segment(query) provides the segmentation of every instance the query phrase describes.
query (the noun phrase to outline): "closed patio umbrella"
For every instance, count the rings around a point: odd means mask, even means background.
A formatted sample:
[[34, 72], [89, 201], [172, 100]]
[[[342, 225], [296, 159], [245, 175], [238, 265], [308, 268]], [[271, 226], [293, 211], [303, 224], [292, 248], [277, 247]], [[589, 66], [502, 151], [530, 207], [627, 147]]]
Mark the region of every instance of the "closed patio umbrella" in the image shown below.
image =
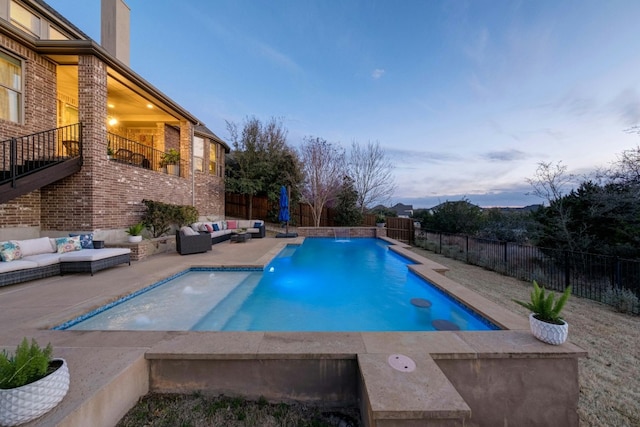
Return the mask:
[[279, 233], [275, 237], [297, 237], [296, 233], [289, 234], [288, 230], [288, 226], [290, 218], [289, 203], [289, 197], [287, 189], [283, 184], [280, 191], [279, 206], [279, 211], [278, 220], [281, 222], [285, 222], [286, 226], [286, 230], [285, 234]]

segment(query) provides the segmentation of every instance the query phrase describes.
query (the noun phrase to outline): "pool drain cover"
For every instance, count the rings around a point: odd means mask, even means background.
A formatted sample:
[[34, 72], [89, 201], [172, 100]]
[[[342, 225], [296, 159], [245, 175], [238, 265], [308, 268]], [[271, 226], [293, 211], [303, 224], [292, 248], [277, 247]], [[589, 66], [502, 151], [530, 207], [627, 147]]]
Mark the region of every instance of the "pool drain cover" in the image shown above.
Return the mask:
[[416, 366], [415, 362], [410, 358], [404, 355], [400, 354], [393, 354], [388, 357], [388, 362], [391, 367], [399, 371], [404, 372], [411, 372], [415, 370]]

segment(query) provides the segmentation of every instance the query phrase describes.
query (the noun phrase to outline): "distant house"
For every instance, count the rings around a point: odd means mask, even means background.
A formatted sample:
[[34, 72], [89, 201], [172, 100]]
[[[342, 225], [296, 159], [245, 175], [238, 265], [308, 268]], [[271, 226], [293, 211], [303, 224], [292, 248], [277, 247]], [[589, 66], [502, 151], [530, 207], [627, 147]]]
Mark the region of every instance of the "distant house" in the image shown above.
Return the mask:
[[[142, 199], [196, 206], [201, 216], [224, 217], [224, 158], [230, 147], [197, 118], [129, 68], [129, 7], [121, 0], [102, 0], [102, 46], [91, 39], [42, 0], [0, 0], [0, 213], [0, 240], [19, 239], [81, 231], [93, 231], [106, 240], [119, 236], [124, 228], [139, 221], [143, 211]], [[170, 67], [170, 60], [158, 58], [158, 67]], [[174, 156], [166, 155], [172, 149]]]
[[390, 210], [394, 211], [397, 215], [398, 217], [407, 218], [413, 216], [413, 206], [411, 205], [406, 205], [401, 203], [397, 203], [397, 204], [390, 208]]

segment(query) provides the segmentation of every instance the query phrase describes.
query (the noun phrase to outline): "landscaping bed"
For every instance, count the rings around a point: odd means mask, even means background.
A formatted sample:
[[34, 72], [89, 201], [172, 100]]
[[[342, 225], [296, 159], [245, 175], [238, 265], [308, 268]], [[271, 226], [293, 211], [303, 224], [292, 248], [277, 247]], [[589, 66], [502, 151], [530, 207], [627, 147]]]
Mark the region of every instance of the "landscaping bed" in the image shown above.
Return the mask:
[[266, 400], [252, 401], [224, 396], [211, 396], [200, 394], [185, 395], [167, 394], [150, 394], [143, 397], [133, 409], [118, 423], [117, 427], [202, 426], [243, 427], [247, 426], [276, 427], [322, 427], [326, 426], [347, 427], [355, 427], [360, 426], [359, 412], [356, 408], [322, 409], [313, 406], [298, 404], [270, 404]]

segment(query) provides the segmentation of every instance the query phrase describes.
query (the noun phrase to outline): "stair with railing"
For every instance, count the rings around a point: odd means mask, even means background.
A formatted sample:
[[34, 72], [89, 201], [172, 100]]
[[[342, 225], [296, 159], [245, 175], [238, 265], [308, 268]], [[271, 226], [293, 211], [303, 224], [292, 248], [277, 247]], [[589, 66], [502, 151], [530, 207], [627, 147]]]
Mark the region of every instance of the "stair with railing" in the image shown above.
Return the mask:
[[79, 171], [82, 165], [82, 127], [80, 123], [14, 138], [0, 142], [0, 204], [43, 187]]

